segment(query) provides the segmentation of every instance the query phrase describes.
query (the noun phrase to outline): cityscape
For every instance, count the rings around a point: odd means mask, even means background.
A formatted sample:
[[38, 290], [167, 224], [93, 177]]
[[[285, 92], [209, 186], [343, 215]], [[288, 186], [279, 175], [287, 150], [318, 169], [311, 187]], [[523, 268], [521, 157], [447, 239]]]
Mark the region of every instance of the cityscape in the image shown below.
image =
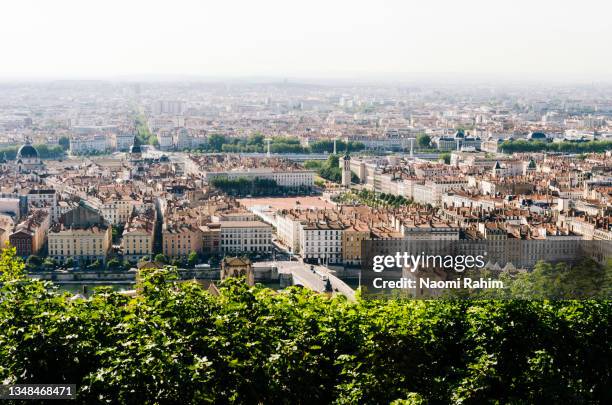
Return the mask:
[[[76, 285], [109, 281], [125, 288], [134, 282], [138, 267], [171, 264], [185, 271], [184, 277], [219, 281], [223, 257], [245, 256], [257, 279], [276, 285], [301, 284], [318, 291], [343, 291], [353, 297], [362, 262], [362, 241], [374, 239], [483, 240], [542, 240], [572, 243], [577, 240], [612, 240], [611, 203], [612, 87], [586, 86], [551, 88], [490, 87], [470, 88], [429, 85], [385, 86], [306, 84], [283, 81], [268, 83], [170, 83], [58, 82], [3, 85], [1, 120], [2, 178], [0, 204], [0, 241], [15, 247], [31, 275]], [[529, 261], [487, 264], [496, 271], [526, 271], [538, 261], [537, 253]]]
[[410, 2], [397, 0], [221, 1], [22, 0], [2, 3], [0, 62], [0, 399], [8, 402], [62, 400], [77, 404], [333, 404], [337, 405], [536, 404], [612, 404], [612, 74], [612, 3], [596, 0], [574, 3], [522, 0], [502, 4], [483, 0]]

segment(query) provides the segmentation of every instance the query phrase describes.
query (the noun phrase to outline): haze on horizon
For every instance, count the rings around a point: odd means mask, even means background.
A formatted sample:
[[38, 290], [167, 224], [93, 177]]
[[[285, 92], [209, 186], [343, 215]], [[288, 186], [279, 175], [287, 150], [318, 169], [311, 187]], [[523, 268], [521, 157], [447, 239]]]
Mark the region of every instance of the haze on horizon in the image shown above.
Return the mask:
[[413, 1], [312, 0], [299, 3], [279, 0], [246, 1], [238, 0], [208, 2], [185, 0], [164, 1], [74, 0], [25, 0], [17, 2], [4, 2], [0, 7], [0, 78], [101, 78], [147, 76], [243, 77], [247, 76], [325, 78], [393, 78], [453, 75], [591, 81], [612, 80], [612, 53], [609, 48], [612, 41], [612, 3], [594, 0], [575, 2], [519, 0], [503, 5], [481, 0], [451, 1], [447, 0]]

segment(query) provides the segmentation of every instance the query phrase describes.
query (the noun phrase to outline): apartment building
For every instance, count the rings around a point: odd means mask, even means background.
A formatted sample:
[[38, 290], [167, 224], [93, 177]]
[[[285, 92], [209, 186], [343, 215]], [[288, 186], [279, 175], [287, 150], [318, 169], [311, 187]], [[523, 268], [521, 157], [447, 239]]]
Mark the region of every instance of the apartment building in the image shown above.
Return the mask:
[[299, 217], [293, 212], [284, 210], [277, 213], [275, 217], [276, 229], [277, 237], [282, 244], [288, 247], [290, 252], [296, 254], [300, 253], [300, 237], [299, 239], [300, 222]]
[[59, 261], [65, 262], [69, 257], [79, 262], [89, 262], [97, 260], [105, 262], [112, 245], [112, 236], [111, 227], [107, 225], [95, 225], [84, 227], [65, 227], [59, 224], [50, 230], [48, 238], [49, 240], [49, 255]]
[[202, 253], [203, 241], [203, 232], [196, 224], [174, 221], [167, 221], [162, 228], [162, 248], [163, 254], [167, 257], [187, 257], [191, 252]]
[[272, 227], [264, 222], [258, 221], [229, 221], [220, 223], [220, 233], [221, 251], [225, 253], [257, 253], [266, 254], [271, 252], [271, 247]]
[[369, 226], [363, 223], [358, 224], [352, 224], [344, 229], [342, 236], [342, 259], [345, 264], [350, 265], [360, 265], [362, 258], [362, 243], [363, 241], [371, 238], [371, 232]]
[[59, 222], [50, 229], [48, 234], [49, 248], [49, 256], [63, 262], [70, 258], [82, 263], [98, 260], [104, 263], [112, 247], [112, 229], [97, 210], [84, 204], [82, 204], [60, 216]]
[[102, 152], [107, 151], [110, 147], [109, 136], [105, 134], [95, 134], [97, 135], [82, 137], [72, 137], [70, 140], [70, 150], [71, 154], [76, 155], [94, 152]]
[[100, 209], [100, 213], [107, 222], [112, 225], [118, 225], [127, 223], [129, 220], [135, 207], [136, 203], [133, 199], [127, 196], [116, 196], [108, 198], [101, 202]]
[[134, 144], [135, 135], [131, 133], [114, 133], [111, 138], [112, 142], [112, 146], [115, 151], [129, 151], [130, 147]]
[[39, 253], [44, 246], [47, 240], [47, 232], [51, 223], [49, 211], [45, 209], [32, 210], [29, 215], [16, 226], [14, 232], [9, 235], [9, 241], [11, 245], [15, 247], [18, 255], [24, 257]]
[[219, 224], [209, 224], [207, 225], [200, 226], [200, 230], [202, 231], [202, 253], [206, 255], [215, 255], [220, 253], [221, 239], [221, 232]]
[[153, 253], [155, 231], [156, 215], [156, 211], [152, 208], [148, 208], [141, 213], [137, 213], [130, 218], [123, 232], [121, 244], [124, 258], [131, 261], [137, 261], [145, 256], [152, 257]]
[[301, 224], [299, 232], [300, 242], [300, 249], [304, 261], [312, 263], [339, 263], [343, 260], [342, 253], [342, 238], [344, 227], [342, 223], [335, 221], [320, 221]]
[[59, 216], [58, 201], [56, 190], [52, 189], [33, 189], [28, 191], [27, 197], [28, 209], [41, 208], [48, 208], [51, 214], [51, 218], [52, 222], [57, 221]]

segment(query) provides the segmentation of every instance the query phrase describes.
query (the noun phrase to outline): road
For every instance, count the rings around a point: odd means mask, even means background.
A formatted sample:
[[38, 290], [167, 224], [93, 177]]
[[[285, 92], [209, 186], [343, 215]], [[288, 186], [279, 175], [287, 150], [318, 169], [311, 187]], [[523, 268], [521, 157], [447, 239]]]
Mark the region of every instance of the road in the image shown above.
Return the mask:
[[355, 301], [355, 291], [343, 281], [334, 275], [330, 270], [323, 266], [305, 264], [298, 261], [277, 261], [268, 263], [277, 267], [279, 273], [291, 274], [295, 285], [301, 285], [314, 291], [321, 292], [326, 292], [327, 280], [331, 285], [332, 293], [345, 295], [351, 301]]

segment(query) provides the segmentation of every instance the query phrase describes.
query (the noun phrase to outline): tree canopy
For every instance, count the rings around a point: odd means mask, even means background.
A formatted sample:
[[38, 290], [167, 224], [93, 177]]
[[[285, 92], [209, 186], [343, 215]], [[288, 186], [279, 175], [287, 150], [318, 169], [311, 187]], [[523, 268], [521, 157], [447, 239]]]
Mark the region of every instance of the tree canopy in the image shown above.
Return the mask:
[[0, 376], [4, 383], [68, 383], [78, 385], [77, 403], [367, 403], [480, 403], [608, 403], [610, 399], [610, 331], [612, 307], [609, 301], [469, 301], [453, 300], [421, 301], [348, 301], [342, 297], [330, 298], [298, 287], [276, 293], [260, 286], [250, 287], [238, 278], [222, 283], [219, 296], [211, 295], [206, 288], [194, 282], [174, 282], [176, 275], [173, 269], [148, 269], [141, 274], [137, 297], [129, 297], [106, 288], [98, 289], [89, 300], [71, 299], [50, 282], [25, 278], [23, 261], [15, 256], [14, 248], [4, 250], [0, 262]]

